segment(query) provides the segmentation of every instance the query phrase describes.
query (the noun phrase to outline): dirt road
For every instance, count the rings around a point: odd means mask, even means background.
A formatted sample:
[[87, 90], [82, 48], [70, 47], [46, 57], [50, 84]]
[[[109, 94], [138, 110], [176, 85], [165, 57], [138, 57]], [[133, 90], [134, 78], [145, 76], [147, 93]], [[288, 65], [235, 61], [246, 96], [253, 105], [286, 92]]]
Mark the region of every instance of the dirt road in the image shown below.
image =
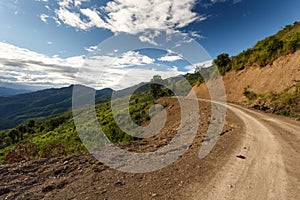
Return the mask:
[[250, 110], [239, 106], [230, 104], [227, 107], [243, 121], [246, 133], [243, 138], [238, 148], [236, 148], [234, 153], [242, 159], [236, 159], [230, 156], [228, 161], [205, 187], [197, 190], [197, 184], [195, 184], [192, 199], [300, 199], [300, 172], [299, 168], [300, 164], [300, 123], [286, 118], [281, 117]]

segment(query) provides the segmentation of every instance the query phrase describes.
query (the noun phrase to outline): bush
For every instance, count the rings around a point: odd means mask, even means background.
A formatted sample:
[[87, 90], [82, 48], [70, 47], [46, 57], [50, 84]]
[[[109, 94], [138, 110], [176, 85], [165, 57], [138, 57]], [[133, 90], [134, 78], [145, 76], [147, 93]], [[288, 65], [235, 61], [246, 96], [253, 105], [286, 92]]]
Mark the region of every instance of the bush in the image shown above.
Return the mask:
[[252, 91], [247, 90], [250, 88], [247, 87], [245, 88], [244, 89], [243, 95], [247, 98], [247, 99], [251, 101], [257, 99], [257, 94]]

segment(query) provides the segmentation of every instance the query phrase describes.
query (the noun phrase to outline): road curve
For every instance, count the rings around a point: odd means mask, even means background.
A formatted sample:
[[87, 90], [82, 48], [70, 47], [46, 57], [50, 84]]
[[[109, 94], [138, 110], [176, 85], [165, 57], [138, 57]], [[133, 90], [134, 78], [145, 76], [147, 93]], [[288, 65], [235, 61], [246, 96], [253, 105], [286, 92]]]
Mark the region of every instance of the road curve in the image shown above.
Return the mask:
[[[300, 123], [293, 120], [282, 117], [251, 110], [232, 104], [228, 104], [227, 108], [240, 118], [243, 122], [246, 133], [240, 144], [228, 161], [223, 167], [205, 187], [198, 190], [190, 199], [250, 199], [300, 199], [300, 172], [299, 168], [300, 164]], [[246, 159], [235, 157], [241, 154]]]

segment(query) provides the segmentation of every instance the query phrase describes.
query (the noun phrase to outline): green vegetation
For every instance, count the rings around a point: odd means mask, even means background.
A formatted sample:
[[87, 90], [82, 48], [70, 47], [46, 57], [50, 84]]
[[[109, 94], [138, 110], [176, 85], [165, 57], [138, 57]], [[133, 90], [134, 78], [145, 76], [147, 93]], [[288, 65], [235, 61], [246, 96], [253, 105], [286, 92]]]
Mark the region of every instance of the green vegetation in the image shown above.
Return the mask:
[[[9, 163], [46, 157], [53, 157], [67, 155], [80, 152], [85, 152], [86, 149], [81, 140], [86, 138], [80, 138], [75, 127], [72, 112], [68, 111], [55, 117], [51, 117], [46, 119], [30, 120], [12, 129], [0, 131], [0, 163]], [[111, 103], [107, 102], [95, 106], [98, 120], [106, 136], [114, 143], [136, 140], [133, 136], [128, 135], [121, 130], [117, 125], [112, 114]], [[140, 125], [149, 120], [149, 109], [154, 103], [154, 98], [148, 93], [136, 93], [131, 96], [129, 109], [132, 120], [136, 123]], [[127, 119], [123, 116], [124, 112], [120, 109], [115, 117], [120, 119], [120, 123], [126, 124]], [[114, 100], [117, 101], [122, 102], [122, 98]], [[85, 128], [90, 128], [88, 122]]]
[[[72, 98], [73, 86], [57, 89], [49, 89], [35, 92], [31, 93], [22, 94], [14, 96], [6, 97], [0, 97], [0, 130], [14, 127], [19, 124], [23, 123], [30, 119], [34, 119], [42, 117], [47, 117], [57, 115], [67, 111], [72, 108]], [[103, 89], [105, 90], [96, 91], [96, 102], [99, 103], [109, 100], [111, 95], [112, 91], [111, 89]]]
[[168, 82], [167, 80], [163, 80], [160, 75], [154, 75], [150, 82], [150, 94], [155, 98], [157, 98], [165, 96], [169, 96], [173, 95], [172, 91], [165, 86]]
[[245, 88], [244, 89], [243, 95], [250, 101], [254, 101], [253, 100], [257, 99], [257, 94], [252, 91], [249, 90], [249, 86]]
[[258, 42], [254, 47], [250, 48], [235, 56], [229, 57], [229, 55], [225, 53], [219, 55], [213, 62], [218, 66], [219, 70], [222, 75], [231, 70], [239, 70], [243, 69], [248, 66], [257, 65], [263, 67], [267, 65], [272, 63], [275, 59], [281, 56], [293, 53], [300, 48], [300, 22], [296, 22], [292, 25], [288, 25], [276, 34], [272, 36], [266, 38]]
[[247, 98], [249, 100], [249, 104], [253, 107], [257, 109], [282, 115], [300, 120], [300, 81], [296, 83], [296, 84], [280, 93], [268, 92], [270, 93], [262, 94], [257, 94], [252, 91], [249, 90], [249, 88], [245, 88], [244, 94]]

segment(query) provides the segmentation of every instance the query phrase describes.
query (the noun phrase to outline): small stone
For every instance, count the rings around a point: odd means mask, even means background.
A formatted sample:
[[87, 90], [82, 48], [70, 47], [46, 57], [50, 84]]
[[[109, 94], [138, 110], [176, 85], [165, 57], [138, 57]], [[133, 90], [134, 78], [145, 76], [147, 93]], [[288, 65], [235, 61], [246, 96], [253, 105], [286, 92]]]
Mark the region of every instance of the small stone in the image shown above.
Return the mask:
[[120, 181], [119, 181], [114, 184], [117, 186], [122, 186], [126, 184]]
[[93, 170], [95, 173], [98, 172], [100, 172], [99, 168], [95, 167]]
[[54, 188], [52, 185], [48, 185], [50, 186], [46, 186], [46, 187], [42, 189], [42, 192], [46, 193], [51, 191], [55, 189]]
[[246, 157], [242, 155], [239, 155], [235, 157], [242, 159], [246, 159]]
[[10, 192], [10, 189], [8, 188], [0, 188], [0, 195], [2, 195], [6, 194]]

